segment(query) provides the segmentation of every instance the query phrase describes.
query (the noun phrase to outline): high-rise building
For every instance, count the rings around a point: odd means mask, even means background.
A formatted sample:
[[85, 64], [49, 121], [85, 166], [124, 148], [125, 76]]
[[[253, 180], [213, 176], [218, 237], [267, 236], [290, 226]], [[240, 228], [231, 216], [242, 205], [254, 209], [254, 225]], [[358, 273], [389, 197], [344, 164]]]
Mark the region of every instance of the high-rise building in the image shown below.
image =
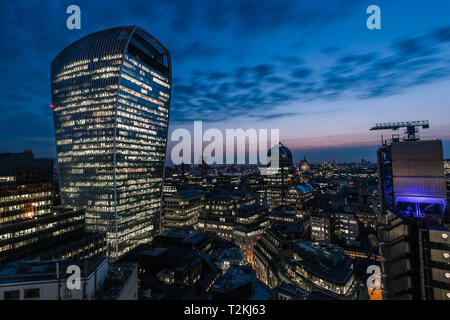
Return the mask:
[[26, 150], [22, 153], [8, 153], [0, 154], [0, 225], [25, 221], [51, 213], [53, 196], [52, 189], [53, 163], [53, 159], [41, 159], [35, 158], [31, 150]]
[[378, 216], [378, 235], [380, 242], [381, 267], [384, 299], [414, 300], [419, 299], [450, 300], [450, 231], [442, 224], [447, 200], [443, 160], [442, 142], [440, 140], [422, 141], [415, 139], [400, 141], [396, 139], [390, 144], [384, 144], [378, 151], [379, 181], [379, 188], [381, 211]]
[[286, 205], [287, 201], [288, 189], [296, 184], [295, 177], [295, 169], [293, 165], [293, 161], [292, 152], [287, 147], [280, 143], [279, 146], [272, 147], [268, 152], [268, 159], [270, 159], [272, 153], [278, 151], [279, 163], [278, 168], [271, 168], [271, 163], [268, 164], [268, 173], [270, 174], [264, 176], [264, 181], [266, 185], [266, 201], [270, 211], [271, 210], [279, 206]]
[[[53, 197], [52, 181], [53, 175], [53, 160], [35, 158], [32, 152], [28, 150], [22, 153], [12, 153], [0, 154], [0, 263], [8, 262], [30, 257], [59, 246], [83, 239], [85, 244], [77, 247], [78, 254], [83, 255], [90, 249], [94, 251], [98, 248], [88, 238], [84, 238], [84, 210], [65, 207], [53, 207]], [[67, 258], [72, 255], [65, 253]]]
[[110, 246], [110, 258], [115, 259], [139, 244], [150, 241], [158, 228], [161, 208], [161, 194], [169, 118], [171, 83], [171, 64], [170, 53], [161, 43], [144, 30], [136, 26], [126, 26], [95, 32], [69, 45], [53, 60], [51, 67], [51, 90], [60, 178], [61, 200], [63, 205], [86, 208], [87, 230], [105, 232]]

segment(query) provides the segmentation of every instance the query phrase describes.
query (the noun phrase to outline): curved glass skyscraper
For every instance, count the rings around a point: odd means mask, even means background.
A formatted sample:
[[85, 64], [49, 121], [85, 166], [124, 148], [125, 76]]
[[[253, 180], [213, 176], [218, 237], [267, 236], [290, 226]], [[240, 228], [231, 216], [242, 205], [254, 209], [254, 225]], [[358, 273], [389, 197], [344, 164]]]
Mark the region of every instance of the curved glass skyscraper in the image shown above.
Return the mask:
[[51, 89], [62, 200], [63, 204], [86, 209], [87, 230], [107, 233], [110, 245], [109, 256], [114, 259], [142, 243], [150, 241], [154, 233], [158, 231], [162, 181], [168, 130], [171, 84], [171, 68], [170, 53], [161, 43], [144, 30], [136, 26], [127, 26], [100, 31], [89, 35], [68, 46], [53, 60], [51, 68]]

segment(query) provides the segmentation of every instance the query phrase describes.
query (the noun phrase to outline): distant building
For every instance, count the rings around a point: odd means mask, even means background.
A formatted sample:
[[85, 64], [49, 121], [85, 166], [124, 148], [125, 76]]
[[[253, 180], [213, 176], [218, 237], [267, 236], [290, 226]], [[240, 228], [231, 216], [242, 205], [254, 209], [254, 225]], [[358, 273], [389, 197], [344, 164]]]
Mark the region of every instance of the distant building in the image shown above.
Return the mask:
[[193, 285], [199, 281], [202, 271], [202, 262], [201, 257], [195, 249], [168, 247], [156, 247], [151, 249], [143, 251], [141, 254], [140, 266], [141, 272], [143, 272], [147, 275], [152, 275], [156, 279], [165, 284]]
[[313, 198], [313, 195], [314, 189], [311, 185], [307, 183], [303, 183], [289, 188], [289, 189], [287, 193], [287, 204], [288, 204], [296, 208], [297, 211], [300, 215], [303, 211], [305, 202]]
[[377, 224], [377, 217], [376, 213], [372, 212], [358, 212], [355, 214], [358, 220], [362, 225], [366, 227], [370, 227], [375, 230], [376, 230]]
[[257, 174], [250, 174], [243, 177], [239, 187], [243, 189], [244, 190], [246, 190], [256, 194], [257, 199], [257, 203], [261, 205], [265, 205], [265, 200], [266, 188], [264, 184], [264, 179], [261, 175]]
[[282, 284], [273, 289], [273, 300], [333, 300], [325, 295], [321, 295], [317, 293], [305, 291], [298, 286], [294, 285], [290, 283], [282, 283]]
[[300, 162], [300, 169], [303, 171], [308, 171], [310, 170], [310, 166], [308, 161], [307, 160], [305, 155], [303, 161]]
[[94, 300], [138, 300], [138, 265], [135, 263], [115, 263], [109, 265], [108, 271], [100, 287], [95, 292]]
[[287, 196], [289, 188], [296, 184], [295, 175], [295, 170], [293, 163], [292, 152], [287, 147], [280, 143], [280, 146], [275, 146], [268, 151], [268, 158], [270, 161], [271, 154], [276, 151], [278, 152], [279, 160], [278, 168], [271, 168], [271, 163], [269, 162], [267, 170], [269, 174], [264, 176], [264, 180], [266, 187], [266, 201], [269, 211], [276, 207], [288, 204], [287, 203]]
[[335, 213], [334, 216], [335, 226], [334, 231], [337, 236], [341, 238], [345, 239], [346, 243], [349, 244], [353, 243], [359, 236], [359, 227], [358, 220], [354, 214], [344, 213]]
[[164, 197], [164, 212], [162, 222], [163, 230], [166, 230], [176, 228], [181, 228], [187, 226], [195, 227], [197, 224], [199, 215], [203, 212], [205, 203], [205, 195], [203, 191], [195, 190], [183, 190]]
[[171, 195], [177, 192], [178, 191], [177, 187], [173, 184], [169, 183], [164, 183], [163, 188], [163, 197]]

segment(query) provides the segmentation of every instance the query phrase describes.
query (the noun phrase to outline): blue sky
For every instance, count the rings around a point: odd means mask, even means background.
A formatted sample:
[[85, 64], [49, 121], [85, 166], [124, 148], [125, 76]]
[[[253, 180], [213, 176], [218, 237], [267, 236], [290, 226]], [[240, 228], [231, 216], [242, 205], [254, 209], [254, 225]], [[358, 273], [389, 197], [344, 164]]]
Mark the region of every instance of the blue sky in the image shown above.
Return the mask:
[[[0, 152], [16, 152], [31, 148], [39, 156], [55, 156], [54, 131], [50, 105], [50, 62], [65, 46], [87, 34], [109, 27], [136, 24], [146, 29], [157, 38], [171, 51], [173, 60], [173, 85], [170, 129], [192, 126], [193, 120], [203, 120], [204, 127], [227, 128], [280, 128], [281, 141], [293, 150], [294, 155], [298, 160], [305, 155], [315, 161], [330, 160], [333, 155], [341, 161], [376, 158], [374, 151], [380, 139], [380, 132], [368, 132], [369, 127], [378, 122], [428, 119], [432, 127], [422, 132], [422, 137], [450, 140], [450, 1], [439, 0], [419, 1], [366, 1], [362, 0], [306, 1], [253, 1], [248, 0], [172, 1], [60, 1], [23, 1], [0, 3], [0, 29], [2, 33], [0, 103]], [[75, 3], [81, 7], [81, 30], [67, 30], [66, 25], [66, 7]], [[367, 30], [366, 25], [366, 7], [376, 3], [381, 9], [381, 30]], [[449, 148], [445, 146], [445, 154], [449, 158]]]

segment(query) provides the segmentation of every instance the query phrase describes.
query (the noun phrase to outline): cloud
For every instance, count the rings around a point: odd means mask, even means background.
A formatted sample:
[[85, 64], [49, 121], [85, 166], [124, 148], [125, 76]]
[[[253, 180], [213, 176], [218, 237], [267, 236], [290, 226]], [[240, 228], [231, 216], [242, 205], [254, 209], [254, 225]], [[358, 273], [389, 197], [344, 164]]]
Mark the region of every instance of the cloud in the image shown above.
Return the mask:
[[[446, 51], [443, 46], [448, 40], [448, 28], [440, 28], [415, 37], [400, 39], [391, 43], [391, 52], [360, 52], [335, 54], [332, 64], [319, 68], [306, 64], [304, 60], [293, 56], [279, 57], [270, 63], [257, 64], [253, 66], [245, 65], [236, 68], [230, 73], [214, 71], [207, 76], [197, 78], [191, 84], [180, 86], [185, 89], [179, 97], [174, 89], [173, 100], [182, 99], [184, 107], [190, 107], [194, 118], [207, 121], [215, 121], [232, 118], [237, 114], [246, 114], [257, 110], [258, 116], [250, 116], [257, 120], [273, 119], [285, 116], [293, 116], [292, 112], [283, 110], [285, 106], [295, 101], [314, 101], [319, 100], [334, 101], [350, 94], [356, 99], [370, 99], [399, 93], [410, 87], [433, 82], [449, 76], [450, 61], [444, 59]], [[195, 88], [207, 88], [200, 95], [207, 100], [207, 104], [201, 105], [197, 91], [186, 89], [190, 87]], [[185, 121], [186, 117], [184, 113], [179, 115]], [[236, 80], [224, 80], [228, 76]], [[174, 121], [182, 120], [175, 115]], [[339, 52], [336, 48], [328, 51]], [[214, 106], [212, 114], [209, 109]], [[185, 99], [191, 102], [187, 104]]]
[[300, 68], [292, 72], [292, 77], [301, 79], [304, 78], [308, 77], [311, 73], [311, 69], [305, 68]]
[[256, 77], [259, 78], [263, 78], [271, 74], [272, 74], [272, 66], [268, 64], [261, 64], [254, 67], [253, 66], [253, 71]]
[[217, 72], [212, 72], [209, 76], [209, 80], [219, 80], [227, 77], [228, 75], [229, 74], [225, 72], [221, 72], [215, 71]]

